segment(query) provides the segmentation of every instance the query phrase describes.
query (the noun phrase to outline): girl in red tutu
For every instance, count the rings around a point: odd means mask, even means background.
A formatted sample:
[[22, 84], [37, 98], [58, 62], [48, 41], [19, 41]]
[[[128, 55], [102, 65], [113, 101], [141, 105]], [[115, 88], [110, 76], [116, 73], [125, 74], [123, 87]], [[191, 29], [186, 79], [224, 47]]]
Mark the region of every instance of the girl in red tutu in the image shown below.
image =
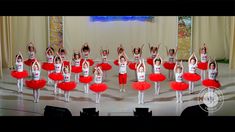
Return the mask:
[[66, 56], [67, 54], [66, 50], [63, 48], [59, 48], [58, 53], [60, 55], [64, 66], [69, 66], [70, 62], [68, 60]]
[[[117, 49], [118, 56], [124, 52], [124, 48], [121, 43], [120, 45]], [[119, 58], [115, 60], [114, 59], [114, 63], [117, 67], [118, 65]]]
[[135, 76], [137, 81], [137, 77], [136, 68], [138, 63], [141, 58], [142, 54], [142, 50], [144, 46], [143, 44], [141, 47], [134, 48], [132, 51], [134, 57], [134, 61], [130, 63], [128, 64], [130, 65], [128, 65], [130, 69], [135, 71]]
[[35, 48], [33, 43], [31, 42], [29, 42], [27, 46], [27, 47], [29, 58], [26, 60], [24, 62], [25, 65], [29, 66], [30, 75], [31, 77], [31, 67], [33, 63], [35, 60], [36, 48]]
[[155, 55], [155, 59], [154, 57], [152, 64], [153, 62], [154, 71], [153, 73], [149, 75], [149, 79], [154, 82], [155, 82], [155, 94], [159, 95], [160, 87], [160, 82], [165, 80], [167, 78], [162, 74], [160, 73], [161, 65], [163, 61], [162, 60], [162, 59], [158, 53], [156, 57]]
[[146, 68], [144, 62], [144, 61], [143, 59], [141, 63], [141, 60], [139, 60], [139, 63], [136, 69], [137, 73], [137, 82], [132, 83], [132, 87], [136, 90], [138, 91], [138, 104], [144, 104], [144, 91], [150, 88], [151, 86], [151, 84], [150, 83], [145, 81]]
[[[63, 80], [63, 74], [61, 72], [63, 62], [62, 61], [62, 57], [61, 59], [60, 55], [56, 54], [56, 56], [54, 58], [54, 66], [55, 68], [54, 72], [53, 72], [49, 74], [49, 78], [53, 80], [54, 82], [54, 93], [56, 96], [57, 92], [57, 84], [58, 82]], [[61, 91], [59, 88], [59, 93], [61, 93]]]
[[78, 84], [79, 80], [79, 75], [80, 77], [79, 73], [82, 72], [82, 67], [80, 63], [81, 59], [81, 57], [80, 52], [76, 51], [74, 51], [72, 60], [73, 64], [72, 67], [72, 71], [75, 75], [75, 80]]
[[183, 81], [183, 77], [182, 79], [183, 73], [183, 65], [181, 60], [180, 66], [176, 61], [176, 64], [174, 68], [175, 77], [175, 81], [170, 82], [170, 87], [174, 90], [176, 91], [176, 99], [177, 99], [176, 103], [183, 103], [182, 96], [182, 91], [186, 90], [187, 88], [188, 90], [188, 84], [184, 82]]
[[19, 52], [16, 56], [15, 60], [16, 60], [15, 62], [16, 70], [12, 71], [11, 73], [12, 77], [16, 78], [17, 80], [17, 82], [18, 92], [21, 93], [23, 92], [23, 78], [26, 78], [28, 76], [28, 72], [27, 71], [23, 69], [23, 57], [21, 53]]
[[108, 50], [104, 50], [102, 47], [100, 53], [100, 54], [102, 58], [102, 63], [101, 63], [97, 65], [99, 68], [100, 66], [103, 72], [103, 80], [105, 81], [107, 77], [106, 71], [113, 69], [111, 68], [113, 67], [109, 64], [107, 59], [109, 54], [109, 50], [107, 49]]
[[90, 86], [90, 90], [91, 90], [96, 93], [96, 103], [100, 103], [100, 100], [101, 92], [103, 92], [109, 87], [104, 83], [102, 83], [102, 78], [103, 74], [102, 76], [103, 73], [101, 68], [99, 67], [95, 67], [94, 72], [94, 83]]
[[199, 76], [196, 72], [197, 64], [198, 61], [197, 58], [194, 53], [189, 57], [188, 63], [189, 71], [190, 72], [184, 73], [183, 78], [188, 81], [189, 81], [189, 93], [192, 94], [193, 92], [194, 86], [194, 82], [199, 81], [201, 79], [200, 74]]
[[201, 81], [203, 81], [206, 77], [206, 70], [208, 69], [207, 54], [207, 48], [205, 44], [206, 43], [204, 43], [200, 50], [200, 52], [201, 62], [198, 63], [198, 67], [201, 71]]
[[58, 88], [62, 89], [64, 92], [65, 101], [68, 102], [69, 102], [70, 94], [69, 90], [70, 91], [76, 88], [76, 84], [75, 81], [70, 81], [71, 69], [71, 65], [67, 65], [62, 67], [63, 71], [62, 69], [63, 75], [63, 82], [59, 83], [58, 84]]
[[161, 46], [159, 45], [155, 46], [157, 47], [152, 46], [151, 47], [149, 43], [149, 46], [151, 57], [147, 58], [147, 63], [152, 66], [152, 72], [154, 72], [153, 61], [153, 59], [157, 56], [159, 47]]
[[118, 61], [119, 69], [119, 73], [118, 77], [119, 81], [120, 92], [125, 92], [125, 86], [127, 82], [127, 69], [128, 59], [125, 52], [123, 52], [117, 57], [119, 57]]
[[31, 89], [33, 89], [34, 103], [38, 103], [39, 101], [40, 93], [40, 89], [42, 89], [46, 84], [46, 80], [42, 79], [40, 79], [40, 74], [41, 70], [39, 62], [38, 63], [36, 59], [32, 66], [32, 80], [26, 80], [26, 82], [25, 82], [27, 87]]
[[213, 60], [209, 60], [208, 65], [209, 69], [208, 70], [208, 79], [203, 80], [202, 84], [206, 87], [208, 88], [209, 101], [211, 102], [213, 97], [212, 98], [214, 90], [220, 88], [221, 85], [219, 81], [216, 79], [218, 74], [218, 66], [214, 58]]
[[89, 84], [92, 80], [93, 79], [92, 76], [89, 76], [89, 62], [86, 60], [84, 60], [82, 64], [82, 71], [83, 75], [79, 77], [80, 82], [84, 84], [84, 93], [87, 94], [89, 93]]
[[82, 65], [84, 60], [86, 59], [89, 63], [90, 66], [93, 66], [94, 62], [92, 59], [89, 59], [90, 49], [89, 45], [87, 44], [89, 43], [86, 43], [82, 46], [81, 50], [82, 58], [84, 59], [81, 59], [81, 63], [80, 64]]
[[48, 47], [46, 50], [46, 54], [47, 62], [44, 62], [42, 65], [42, 69], [46, 70], [47, 72], [48, 70], [48, 77], [47, 81], [48, 79], [48, 84], [51, 84], [52, 82], [52, 81], [49, 77], [49, 75], [52, 71], [53, 73], [54, 67], [53, 61], [54, 59], [54, 49], [52, 47]]
[[166, 46], [167, 57], [168, 55], [168, 61], [164, 62], [163, 67], [164, 65], [164, 68], [168, 69], [168, 76], [169, 80], [173, 80], [174, 78], [173, 74], [173, 70], [175, 65], [175, 61], [177, 60], [175, 60], [178, 48], [178, 47], [171, 49], [168, 50]]

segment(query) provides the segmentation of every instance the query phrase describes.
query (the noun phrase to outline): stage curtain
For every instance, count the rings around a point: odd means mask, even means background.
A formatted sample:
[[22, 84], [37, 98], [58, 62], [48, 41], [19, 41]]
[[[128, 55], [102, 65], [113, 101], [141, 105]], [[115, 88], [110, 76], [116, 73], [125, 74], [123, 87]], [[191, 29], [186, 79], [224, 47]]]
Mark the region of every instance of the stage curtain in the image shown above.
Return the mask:
[[230, 37], [231, 35], [230, 40], [230, 51], [229, 62], [229, 66], [231, 69], [235, 69], [235, 17], [231, 17], [231, 28], [230, 26], [231, 30], [231, 34]]
[[1, 16], [0, 19], [0, 59], [1, 57], [0, 62], [0, 77], [2, 77], [2, 67], [11, 67], [12, 65], [12, 44], [13, 46], [12, 39], [12, 17], [8, 16]]

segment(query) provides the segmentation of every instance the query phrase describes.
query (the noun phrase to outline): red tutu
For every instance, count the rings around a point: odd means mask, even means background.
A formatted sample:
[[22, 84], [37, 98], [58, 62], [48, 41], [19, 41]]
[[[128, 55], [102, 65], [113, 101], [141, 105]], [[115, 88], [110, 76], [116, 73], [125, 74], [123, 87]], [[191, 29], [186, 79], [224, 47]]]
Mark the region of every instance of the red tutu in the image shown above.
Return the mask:
[[76, 88], [76, 83], [73, 81], [69, 82], [64, 82], [58, 83], [57, 87], [65, 91], [70, 91]]
[[151, 58], [147, 58], [147, 62], [149, 65], [153, 65], [153, 59]]
[[80, 66], [72, 66], [72, 70], [70, 70], [74, 73], [78, 73], [82, 72], [82, 67]]
[[150, 83], [145, 81], [146, 82], [136, 82], [132, 83], [132, 88], [136, 89], [134, 90], [143, 91], [148, 89], [152, 86], [151, 85]]
[[63, 61], [64, 66], [70, 66], [70, 62], [68, 61]]
[[183, 78], [188, 81], [193, 81], [191, 82], [199, 81], [201, 78], [201, 76], [196, 73], [190, 73], [188, 72], [183, 74]]
[[88, 83], [92, 81], [93, 77], [91, 76], [86, 77], [82, 76], [80, 76], [79, 81], [82, 83]]
[[53, 63], [44, 62], [42, 65], [42, 69], [46, 70], [47, 71], [51, 71], [55, 69], [53, 68], [55, 68]]
[[32, 65], [35, 61], [35, 59], [29, 59], [25, 61], [24, 60], [24, 64], [28, 66], [32, 66]]
[[107, 71], [112, 69], [112, 66], [110, 64], [106, 63], [101, 63], [96, 66], [100, 66], [102, 70]]
[[19, 79], [26, 78], [28, 76], [28, 72], [25, 70], [21, 71], [23, 72], [18, 72], [14, 70], [14, 71], [11, 72], [12, 77], [17, 78], [15, 79]]
[[62, 73], [56, 73], [54, 72], [49, 74], [49, 78], [55, 81], [59, 81], [63, 80], [63, 76]]
[[160, 73], [154, 74], [153, 73], [149, 75], [149, 79], [152, 81], [157, 82], [161, 82], [165, 80], [167, 78], [162, 74]]
[[109, 87], [107, 85], [103, 83], [97, 84], [93, 83], [95, 84], [93, 84], [90, 86], [90, 90], [92, 90], [92, 91], [97, 93], [102, 92], [103, 92]]
[[44, 87], [46, 84], [46, 80], [42, 79], [40, 80], [26, 80], [25, 82], [27, 87], [31, 89], [35, 89], [34, 90], [45, 88]]
[[135, 68], [136, 64], [135, 62], [132, 62], [128, 65], [131, 70], [136, 70], [136, 66]]
[[[92, 66], [94, 63], [95, 62], [91, 59], [87, 59], [88, 63], [89, 61], [89, 66]], [[84, 59], [81, 59], [80, 64], [82, 66]]]
[[118, 61], [118, 59], [116, 59], [113, 63], [117, 66], [119, 66]]
[[170, 86], [173, 90], [178, 91], [183, 91], [189, 88], [187, 87], [190, 86], [186, 83], [182, 82], [178, 82], [172, 81], [174, 82], [170, 82]]
[[202, 70], [207, 70], [208, 68], [208, 62], [203, 63], [201, 62], [198, 63], [198, 68]]
[[164, 62], [164, 65], [163, 63], [164, 68], [168, 69], [169, 70], [173, 70], [175, 66], [175, 63]]
[[220, 82], [216, 80], [206, 79], [207, 80], [203, 80], [202, 84], [207, 87], [211, 88], [216, 89], [220, 87], [221, 87], [221, 86]]

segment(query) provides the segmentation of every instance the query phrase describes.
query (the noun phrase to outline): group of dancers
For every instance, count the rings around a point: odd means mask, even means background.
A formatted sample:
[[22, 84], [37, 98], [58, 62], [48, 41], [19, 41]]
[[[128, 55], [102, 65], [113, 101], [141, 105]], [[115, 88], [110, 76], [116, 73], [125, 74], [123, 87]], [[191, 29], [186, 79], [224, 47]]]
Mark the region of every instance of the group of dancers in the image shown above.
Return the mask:
[[[67, 51], [63, 48], [59, 48], [58, 52], [55, 52], [53, 47], [48, 47], [45, 52], [47, 60], [47, 62], [40, 63], [36, 58], [36, 50], [33, 42], [29, 42], [27, 45], [28, 54], [29, 56], [27, 60], [24, 60], [22, 55], [20, 52], [16, 55], [15, 68], [11, 73], [12, 76], [17, 79], [18, 92], [22, 94], [23, 90], [24, 78], [31, 76], [31, 80], [25, 80], [25, 86], [33, 90], [34, 100], [35, 103], [39, 102], [40, 93], [40, 89], [44, 88], [46, 84], [50, 85], [54, 85], [54, 95], [61, 94], [61, 91], [64, 91], [65, 102], [69, 102], [70, 96], [70, 91], [74, 90], [79, 83], [83, 83], [84, 93], [88, 94], [90, 90], [96, 93], [96, 103], [100, 102], [101, 93], [108, 89], [108, 85], [104, 82], [107, 77], [107, 72], [113, 68], [108, 62], [109, 50], [101, 48], [100, 53], [102, 61], [95, 65], [94, 61], [90, 57], [89, 59], [90, 49], [88, 43], [83, 44], [80, 52], [74, 50], [72, 59], [67, 58]], [[149, 45], [151, 57], [147, 58], [147, 63], [152, 66], [152, 72], [148, 76], [150, 81], [154, 82], [154, 90], [156, 95], [160, 95], [160, 82], [165, 81], [167, 77], [161, 73], [161, 65], [168, 70], [168, 79], [171, 81], [169, 86], [176, 92], [176, 103], [183, 103], [182, 92], [188, 89], [190, 94], [193, 94], [194, 90], [194, 83], [201, 79], [202, 85], [208, 88], [208, 92], [213, 95], [214, 90], [220, 87], [220, 82], [216, 79], [218, 74], [218, 66], [215, 59], [213, 59], [207, 56], [207, 48], [204, 43], [200, 49], [200, 53], [201, 59], [199, 63], [196, 56], [193, 52], [188, 61], [188, 72], [184, 72], [183, 63], [176, 60], [177, 48], [168, 49], [166, 48], [168, 60], [164, 61], [158, 52], [160, 45], [154, 46]], [[121, 44], [117, 49], [118, 57], [113, 63], [118, 67], [118, 80], [121, 93], [126, 91], [127, 77], [127, 67], [135, 72], [136, 81], [131, 84], [132, 88], [138, 91], [138, 104], [144, 104], [144, 91], [145, 91], [151, 88], [151, 83], [146, 80], [146, 67], [144, 58], [142, 57], [142, 53], [144, 45], [140, 47], [135, 47], [132, 52], [134, 60], [132, 62], [127, 56], [124, 48]], [[41, 68], [48, 72], [47, 79], [41, 78]], [[29, 72], [23, 68], [24, 64], [29, 66]], [[201, 70], [201, 76], [195, 72], [197, 68]], [[74, 80], [70, 80], [71, 74], [74, 74]], [[90, 73], [90, 67], [93, 66], [92, 72], [93, 76]], [[206, 78], [206, 71], [208, 71], [208, 78]], [[184, 80], [189, 82], [187, 84]]]

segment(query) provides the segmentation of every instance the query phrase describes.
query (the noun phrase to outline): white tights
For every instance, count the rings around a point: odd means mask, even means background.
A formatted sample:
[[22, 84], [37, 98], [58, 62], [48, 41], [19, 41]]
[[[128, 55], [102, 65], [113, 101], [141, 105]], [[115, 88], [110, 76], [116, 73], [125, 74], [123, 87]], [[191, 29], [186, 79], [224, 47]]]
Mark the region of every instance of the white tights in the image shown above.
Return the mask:
[[89, 93], [89, 84], [87, 83], [88, 84], [84, 84], [84, 93], [87, 94]]
[[39, 101], [40, 93], [40, 89], [36, 90], [33, 90], [34, 99], [34, 103], [38, 103]]
[[75, 82], [79, 83], [79, 79], [80, 75], [79, 74], [75, 74]]
[[205, 80], [206, 76], [206, 74], [205, 70], [201, 70], [201, 81]]
[[160, 83], [159, 82], [155, 82], [155, 94], [158, 95], [159, 95], [160, 87]]
[[214, 99], [213, 97], [214, 89], [208, 88], [208, 99], [210, 103], [212, 103]]
[[23, 77], [22, 79], [18, 79], [17, 82], [18, 92], [21, 93], [23, 92]]
[[49, 74], [53, 71], [48, 71], [48, 78], [47, 76], [48, 80], [48, 84], [51, 84], [52, 82], [53, 81], [49, 78]]
[[70, 96], [70, 92], [68, 91], [64, 91], [64, 95], [66, 103], [67, 102], [69, 102]]
[[189, 93], [192, 94], [194, 90], [194, 82], [189, 81]]
[[96, 93], [96, 103], [100, 103], [100, 98], [101, 94], [100, 93]]
[[144, 92], [140, 91], [138, 91], [138, 104], [144, 104]]
[[175, 102], [179, 103], [183, 103], [182, 96], [182, 92], [180, 91], [176, 91], [176, 97], [177, 101]]

